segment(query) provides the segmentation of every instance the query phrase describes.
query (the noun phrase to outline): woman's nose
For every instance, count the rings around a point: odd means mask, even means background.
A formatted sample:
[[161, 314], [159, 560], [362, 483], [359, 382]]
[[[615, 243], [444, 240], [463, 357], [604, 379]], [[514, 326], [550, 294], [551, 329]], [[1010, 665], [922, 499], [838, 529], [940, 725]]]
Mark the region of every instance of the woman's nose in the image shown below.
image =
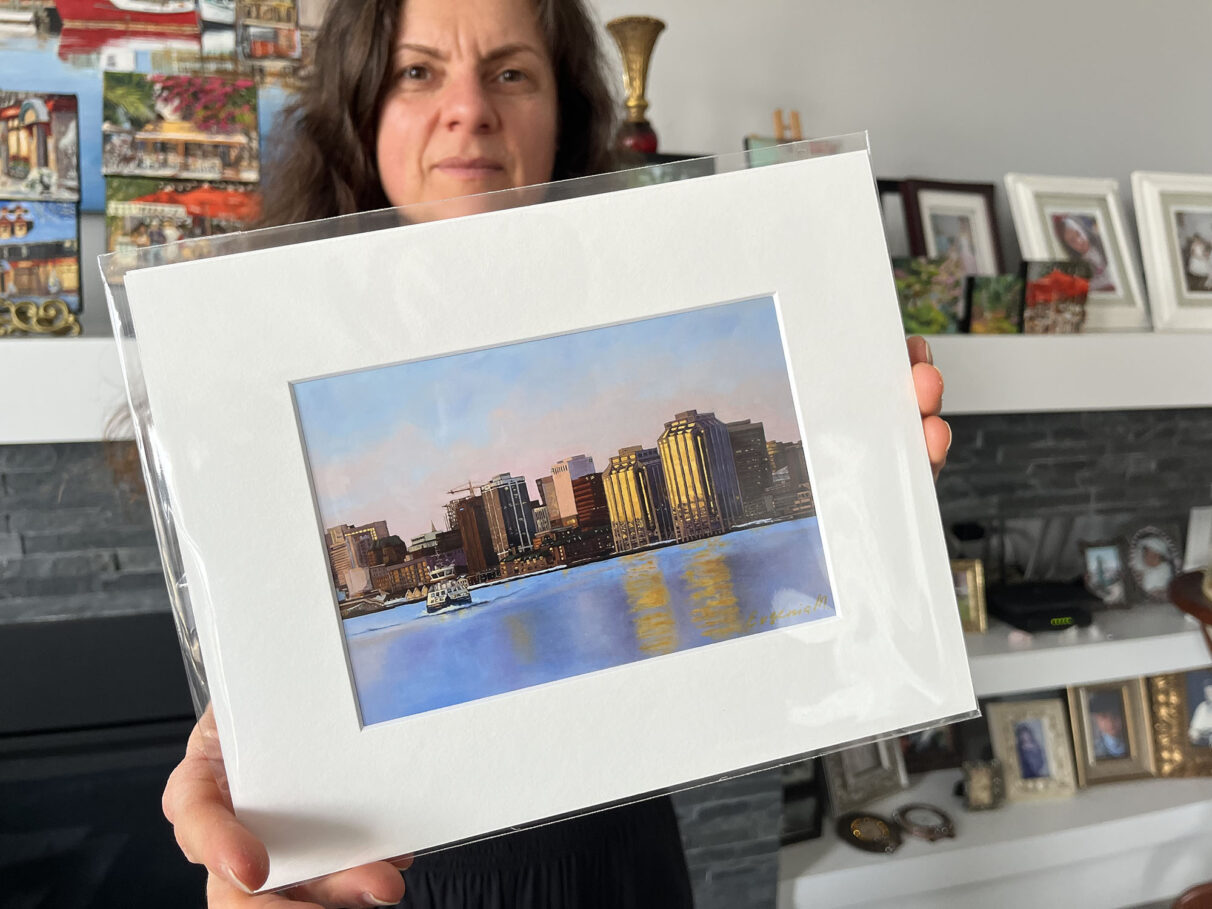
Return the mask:
[[479, 134], [493, 132], [498, 126], [498, 116], [489, 93], [478, 73], [463, 73], [455, 76], [448, 81], [443, 102], [443, 125], [450, 130], [464, 130]]

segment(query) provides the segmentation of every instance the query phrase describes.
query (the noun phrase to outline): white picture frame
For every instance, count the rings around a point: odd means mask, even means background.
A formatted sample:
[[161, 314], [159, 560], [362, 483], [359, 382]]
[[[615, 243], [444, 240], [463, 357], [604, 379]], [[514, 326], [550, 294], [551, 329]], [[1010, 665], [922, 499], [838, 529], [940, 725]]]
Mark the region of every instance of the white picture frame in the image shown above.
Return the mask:
[[[702, 178], [125, 272], [124, 305], [136, 339], [122, 342], [129, 392], [146, 421], [145, 444], [154, 447], [156, 487], [182, 546], [165, 556], [185, 577], [237, 815], [270, 850], [269, 890], [364, 862], [458, 842], [763, 766], [855, 741], [971, 715], [975, 701], [868, 156], [864, 151]], [[361, 724], [290, 384], [302, 380], [583, 331], [755, 296], [774, 294], [838, 613], [832, 618], [713, 644], [368, 726]], [[253, 547], [232, 528], [270, 526]]]
[[1212, 330], [1212, 175], [1183, 174], [1136, 171], [1131, 176], [1134, 206], [1156, 330], [1161, 331]]
[[1061, 235], [1074, 237], [1073, 243], [1081, 245], [1093, 272], [1086, 310], [1085, 331], [1122, 330], [1149, 330], [1151, 324], [1148, 305], [1141, 283], [1138, 263], [1126, 231], [1118, 182], [1114, 179], [1029, 175], [1008, 172], [1005, 177], [1005, 186], [1023, 260], [1075, 260], [1083, 258], [1073, 246], [1067, 246]]

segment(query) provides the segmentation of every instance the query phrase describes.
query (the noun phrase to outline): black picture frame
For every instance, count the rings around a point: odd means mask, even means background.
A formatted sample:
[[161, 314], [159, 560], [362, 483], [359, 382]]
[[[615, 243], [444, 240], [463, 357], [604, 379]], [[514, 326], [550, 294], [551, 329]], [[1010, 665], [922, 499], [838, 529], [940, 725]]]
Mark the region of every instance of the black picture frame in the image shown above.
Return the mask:
[[997, 223], [995, 203], [995, 185], [990, 183], [941, 181], [914, 178], [900, 181], [900, 189], [905, 211], [906, 225], [910, 243], [910, 253], [915, 256], [928, 256], [928, 247], [919, 196], [924, 191], [936, 191], [960, 193], [979, 197], [983, 203], [985, 216], [992, 243], [994, 258], [994, 274], [1005, 272], [1005, 262]]

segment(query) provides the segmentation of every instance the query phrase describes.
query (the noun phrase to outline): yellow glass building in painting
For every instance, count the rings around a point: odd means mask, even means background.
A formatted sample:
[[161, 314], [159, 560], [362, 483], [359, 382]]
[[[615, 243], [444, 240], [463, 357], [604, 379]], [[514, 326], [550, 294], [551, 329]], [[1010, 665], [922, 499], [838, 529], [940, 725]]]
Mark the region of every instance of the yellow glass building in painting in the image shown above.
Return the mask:
[[657, 443], [668, 491], [675, 539], [682, 542], [724, 533], [741, 520], [743, 515], [738, 479], [727, 426], [711, 413], [700, 414], [695, 409], [677, 414], [674, 420], [667, 423]]
[[602, 478], [605, 489], [615, 551], [620, 553], [635, 550], [672, 537], [672, 524], [667, 490], [660, 455], [656, 449], [645, 449], [641, 445], [620, 449], [618, 456], [612, 456]]

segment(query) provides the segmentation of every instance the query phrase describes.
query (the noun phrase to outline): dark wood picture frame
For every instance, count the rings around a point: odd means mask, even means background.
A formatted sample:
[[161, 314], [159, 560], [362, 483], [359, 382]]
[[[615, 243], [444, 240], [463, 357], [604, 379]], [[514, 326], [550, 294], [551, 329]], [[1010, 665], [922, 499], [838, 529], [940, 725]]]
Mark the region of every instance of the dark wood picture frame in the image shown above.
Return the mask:
[[980, 197], [984, 205], [984, 211], [993, 247], [995, 274], [1005, 273], [1005, 261], [997, 222], [995, 203], [995, 185], [991, 183], [960, 182], [908, 179], [900, 182], [900, 192], [902, 196], [911, 254], [917, 256], [929, 256], [919, 196], [924, 191], [935, 191], [961, 193]]

